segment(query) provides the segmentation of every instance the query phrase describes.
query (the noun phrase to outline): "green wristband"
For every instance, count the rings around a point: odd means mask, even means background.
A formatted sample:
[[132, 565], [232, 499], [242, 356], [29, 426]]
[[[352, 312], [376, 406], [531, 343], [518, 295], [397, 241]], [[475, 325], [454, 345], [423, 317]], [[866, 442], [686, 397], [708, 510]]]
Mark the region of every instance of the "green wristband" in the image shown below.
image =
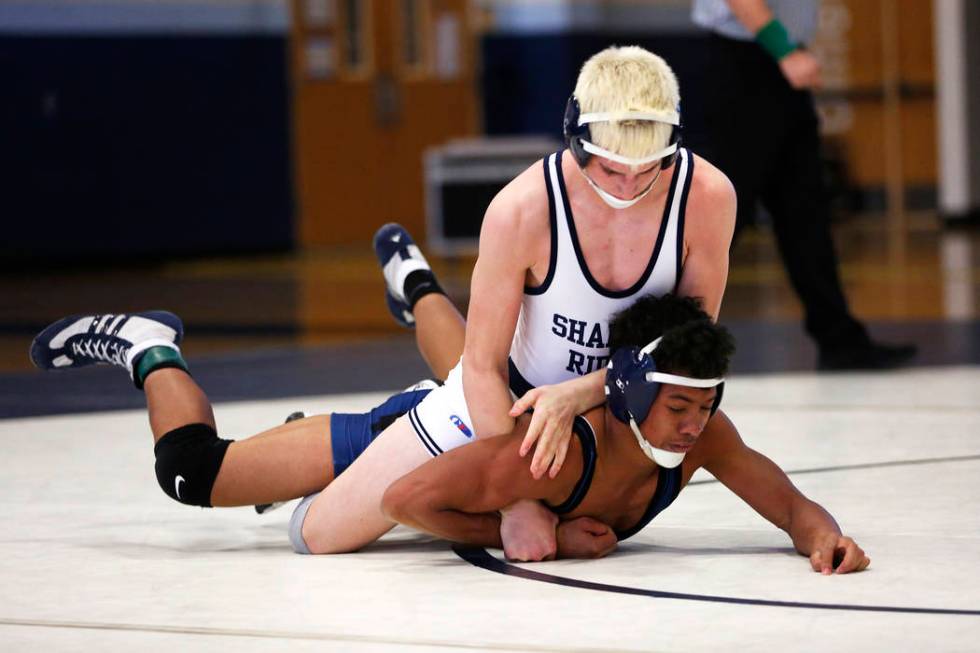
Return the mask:
[[773, 19], [756, 33], [755, 40], [768, 54], [778, 61], [798, 48], [797, 44], [793, 43], [784, 25], [778, 19]]

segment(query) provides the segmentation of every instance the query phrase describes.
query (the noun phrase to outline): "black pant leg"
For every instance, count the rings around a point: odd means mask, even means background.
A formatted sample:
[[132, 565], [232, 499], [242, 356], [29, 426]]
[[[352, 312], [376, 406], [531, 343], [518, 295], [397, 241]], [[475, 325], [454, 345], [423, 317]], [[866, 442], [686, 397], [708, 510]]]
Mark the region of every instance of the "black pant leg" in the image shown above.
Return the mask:
[[850, 313], [838, 274], [838, 263], [831, 231], [829, 200], [822, 173], [820, 150], [819, 122], [814, 108], [812, 93], [793, 90], [786, 83], [782, 89], [773, 88], [773, 95], [781, 98], [780, 105], [788, 119], [778, 163], [773, 169], [762, 192], [762, 203], [770, 213], [779, 250], [790, 280], [804, 307], [806, 329], [820, 347], [829, 349], [863, 344], [867, 338], [866, 332]]
[[772, 142], [758, 136], [765, 124], [781, 118], [778, 114], [768, 115], [759, 109], [760, 97], [764, 90], [757, 79], [758, 75], [750, 61], [754, 45], [713, 35], [707, 41], [708, 55], [706, 59], [708, 67], [702, 80], [704, 87], [702, 95], [707, 105], [703, 110], [704, 124], [698, 126], [693, 138], [695, 150], [727, 175], [736, 190], [738, 210], [734, 242], [744, 227], [754, 222], [757, 202], [765, 185]]
[[828, 198], [822, 178], [818, 122], [810, 93], [793, 90], [774, 61], [757, 44], [714, 36], [708, 41], [710, 67], [706, 75], [705, 97], [709, 100], [704, 128], [705, 156], [728, 176], [737, 191], [739, 230], [753, 214], [759, 199], [771, 215], [778, 247], [789, 279], [804, 307], [806, 329], [821, 347], [833, 348], [861, 343], [867, 338], [862, 326], [851, 316], [839, 281], [837, 261], [830, 230]]

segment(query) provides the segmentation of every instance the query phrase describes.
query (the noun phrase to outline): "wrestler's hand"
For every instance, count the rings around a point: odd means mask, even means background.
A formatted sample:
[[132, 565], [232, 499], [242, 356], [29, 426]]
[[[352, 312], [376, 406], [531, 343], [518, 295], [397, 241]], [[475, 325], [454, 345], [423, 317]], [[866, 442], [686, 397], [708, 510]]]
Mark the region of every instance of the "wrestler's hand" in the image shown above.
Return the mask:
[[557, 530], [558, 558], [601, 558], [614, 551], [617, 547], [618, 540], [613, 529], [600, 521], [589, 517], [580, 517], [572, 520], [560, 523]]
[[827, 533], [818, 536], [809, 558], [812, 569], [817, 572], [827, 575], [834, 573], [840, 574], [861, 571], [867, 568], [870, 564], [870, 559], [852, 538], [835, 533]]
[[533, 407], [534, 411], [527, 431], [520, 448], [520, 455], [524, 458], [533, 446], [535, 448], [530, 468], [532, 476], [539, 480], [547, 471], [552, 479], [558, 474], [564, 462], [570, 442], [572, 425], [575, 415], [586, 410], [592, 406], [580, 407], [580, 393], [568, 383], [561, 384], [540, 386], [529, 391], [516, 401], [510, 411], [510, 416], [517, 417]]
[[794, 89], [806, 89], [817, 88], [822, 85], [821, 68], [819, 61], [814, 55], [806, 50], [798, 49], [788, 54], [779, 61], [779, 66], [784, 76]]
[[501, 515], [500, 533], [506, 558], [510, 560], [523, 561], [538, 561], [554, 559], [557, 550], [556, 531], [558, 517], [537, 500], [520, 500], [500, 511]]

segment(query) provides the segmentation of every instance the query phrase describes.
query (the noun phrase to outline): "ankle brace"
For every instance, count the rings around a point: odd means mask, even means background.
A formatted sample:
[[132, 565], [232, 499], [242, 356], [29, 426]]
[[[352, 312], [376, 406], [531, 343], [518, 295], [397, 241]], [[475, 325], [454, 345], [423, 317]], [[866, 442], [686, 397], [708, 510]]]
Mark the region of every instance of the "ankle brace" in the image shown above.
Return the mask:
[[445, 293], [438, 283], [432, 271], [428, 269], [422, 269], [411, 272], [405, 279], [403, 286], [403, 293], [410, 308], [410, 310], [414, 309], [415, 304], [423, 297], [429, 294], [436, 293], [445, 295]]
[[166, 368], [178, 368], [189, 374], [189, 370], [178, 349], [168, 346], [155, 346], [147, 349], [139, 354], [133, 362], [133, 378], [136, 388], [141, 389], [147, 376], [154, 371]]

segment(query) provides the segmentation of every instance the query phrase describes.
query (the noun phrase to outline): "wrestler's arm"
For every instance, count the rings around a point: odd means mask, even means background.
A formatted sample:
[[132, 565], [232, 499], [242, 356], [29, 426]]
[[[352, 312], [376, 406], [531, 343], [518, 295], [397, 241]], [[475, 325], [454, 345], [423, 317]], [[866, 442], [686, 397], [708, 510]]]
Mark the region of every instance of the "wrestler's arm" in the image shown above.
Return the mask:
[[[542, 182], [543, 162], [532, 166], [504, 188], [493, 200], [487, 210], [481, 231], [479, 256], [473, 273], [464, 349], [463, 388], [473, 425], [478, 435], [506, 433], [513, 427], [515, 415], [509, 414], [512, 404], [509, 390], [507, 361], [522, 302], [524, 284], [545, 278], [550, 257], [550, 229], [547, 194]], [[538, 560], [553, 556], [557, 547], [552, 514], [534, 501], [519, 501], [504, 512], [502, 535], [508, 557], [524, 560]], [[566, 425], [566, 438], [571, 424], [570, 419]]]
[[702, 298], [704, 310], [717, 320], [728, 277], [729, 253], [735, 226], [737, 202], [734, 188], [726, 176], [706, 160], [697, 156], [685, 215], [683, 271], [676, 293], [681, 296]]
[[[698, 443], [705, 445], [699, 455], [701, 465], [766, 519], [789, 534], [797, 551], [802, 555], [809, 556], [812, 570], [824, 573], [844, 573], [863, 570], [871, 561], [850, 537], [843, 536], [837, 522], [823, 507], [804, 496], [792, 483], [783, 471], [768, 458], [745, 445], [734, 426], [723, 412], [719, 412], [709, 423]], [[842, 559], [834, 569], [835, 553]]]
[[530, 468], [533, 477], [539, 478], [547, 472], [552, 476], [557, 475], [566, 457], [570, 441], [566, 434], [574, 417], [605, 402], [604, 383], [607, 370], [603, 369], [553, 385], [542, 385], [532, 389], [516, 400], [511, 408], [510, 415], [516, 417], [533, 408], [533, 420], [522, 443], [520, 455], [525, 456], [536, 445]]
[[526, 274], [534, 261], [528, 225], [521, 212], [519, 197], [522, 184], [515, 180], [497, 195], [487, 209], [481, 230], [478, 257], [472, 276], [463, 359], [463, 387], [474, 428], [478, 435], [507, 433], [514, 427], [514, 419], [508, 414], [512, 405], [508, 380], [508, 356], [521, 305]]
[[[454, 542], [481, 546], [502, 547], [499, 511], [522, 499], [543, 499], [558, 504], [570, 494], [581, 471], [582, 462], [568, 463], [557, 477], [535, 480], [518, 454], [518, 450], [527, 419], [523, 418], [514, 433], [479, 440], [452, 450], [435, 458], [393, 483], [385, 493], [382, 502], [382, 510], [388, 518], [411, 527]], [[553, 517], [552, 529], [557, 525], [557, 515]]]

